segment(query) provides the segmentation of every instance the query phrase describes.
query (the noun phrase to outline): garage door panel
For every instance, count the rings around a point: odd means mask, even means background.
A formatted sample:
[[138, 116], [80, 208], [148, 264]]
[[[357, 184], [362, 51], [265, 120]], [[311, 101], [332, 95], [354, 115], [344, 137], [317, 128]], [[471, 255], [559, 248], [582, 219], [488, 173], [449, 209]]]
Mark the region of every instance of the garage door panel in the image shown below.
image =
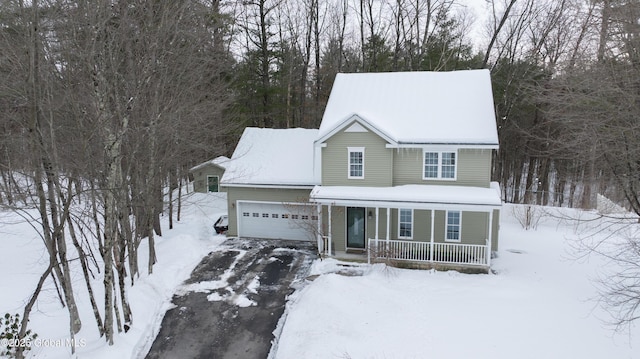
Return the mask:
[[287, 205], [272, 203], [246, 202], [239, 203], [239, 234], [243, 237], [249, 237], [273, 239], [308, 240], [312, 240], [314, 235], [314, 226], [317, 225], [317, 218], [313, 213], [313, 207], [301, 205]]

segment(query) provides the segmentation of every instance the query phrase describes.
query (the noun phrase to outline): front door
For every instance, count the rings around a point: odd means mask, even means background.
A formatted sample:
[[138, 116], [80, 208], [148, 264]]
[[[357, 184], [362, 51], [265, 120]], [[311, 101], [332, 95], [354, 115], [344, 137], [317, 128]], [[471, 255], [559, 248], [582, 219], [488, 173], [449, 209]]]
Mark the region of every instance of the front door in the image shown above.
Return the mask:
[[365, 248], [365, 208], [357, 207], [347, 207], [347, 248]]

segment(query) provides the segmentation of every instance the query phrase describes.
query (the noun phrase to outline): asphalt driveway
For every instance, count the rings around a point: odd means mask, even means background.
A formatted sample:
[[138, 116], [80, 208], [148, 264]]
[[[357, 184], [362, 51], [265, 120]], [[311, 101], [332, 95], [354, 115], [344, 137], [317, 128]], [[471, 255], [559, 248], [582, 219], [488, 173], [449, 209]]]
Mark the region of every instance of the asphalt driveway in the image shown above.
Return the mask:
[[294, 284], [302, 282], [307, 275], [311, 262], [316, 256], [311, 243], [290, 241], [230, 239], [222, 249], [211, 253], [201, 261], [171, 302], [176, 306], [165, 314], [160, 330], [146, 358], [205, 358], [209, 359], [246, 358], [267, 358], [274, 338], [273, 332], [284, 311], [287, 296], [292, 293]]

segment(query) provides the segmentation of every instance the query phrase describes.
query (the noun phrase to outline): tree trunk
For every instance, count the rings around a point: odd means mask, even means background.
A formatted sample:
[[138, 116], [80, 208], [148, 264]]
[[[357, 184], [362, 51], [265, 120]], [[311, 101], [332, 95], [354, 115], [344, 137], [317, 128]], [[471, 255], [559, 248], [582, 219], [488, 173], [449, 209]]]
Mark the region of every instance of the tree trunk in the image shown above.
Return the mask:
[[597, 59], [601, 64], [604, 60], [604, 58], [608, 36], [608, 32], [610, 15], [610, 10], [611, 0], [602, 0], [602, 10], [601, 17], [602, 15], [600, 26], [599, 40], [597, 52]]
[[530, 157], [528, 163], [528, 168], [526, 180], [525, 193], [523, 203], [527, 204], [531, 204], [532, 202], [533, 189], [535, 180], [534, 175], [535, 177], [535, 166], [536, 160]]
[[168, 199], [169, 221], [169, 229], [173, 229], [173, 198], [174, 182], [174, 178], [173, 171], [169, 171], [169, 187]]
[[[20, 329], [18, 335], [18, 339], [22, 339], [26, 338], [26, 334], [31, 311], [42, 289], [44, 283], [46, 279], [51, 273], [54, 263], [50, 261], [49, 265], [45, 271], [40, 277], [35, 289], [25, 307], [23, 311], [22, 319], [20, 325]], [[23, 346], [17, 346], [16, 349], [15, 357], [19, 359], [23, 359], [25, 354], [23, 354], [25, 347]]]
[[101, 315], [98, 308], [93, 291], [90, 274], [89, 272], [87, 259], [83, 249], [78, 240], [75, 231], [73, 223], [72, 224], [71, 219], [69, 216], [68, 221], [68, 226], [71, 237], [74, 245], [79, 256], [79, 260], [81, 264], [86, 287], [88, 292], [91, 305], [96, 322], [99, 332], [100, 336], [104, 336], [104, 326]]

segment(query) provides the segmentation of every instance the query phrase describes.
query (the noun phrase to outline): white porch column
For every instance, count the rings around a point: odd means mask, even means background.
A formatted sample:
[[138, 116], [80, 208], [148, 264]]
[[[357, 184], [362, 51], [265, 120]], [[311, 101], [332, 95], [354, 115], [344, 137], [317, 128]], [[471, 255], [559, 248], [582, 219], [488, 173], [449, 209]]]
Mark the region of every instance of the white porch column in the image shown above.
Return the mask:
[[391, 210], [390, 208], [386, 208], [386, 240], [388, 241], [390, 238], [390, 218]]
[[434, 261], [434, 233], [435, 211], [433, 208], [431, 211], [431, 220], [430, 237], [431, 235], [430, 244], [430, 258], [429, 256], [430, 261]]
[[328, 250], [328, 255], [331, 256], [332, 252], [332, 207], [330, 203], [328, 205], [328, 231], [327, 238], [328, 246], [327, 244]]
[[376, 226], [375, 231], [375, 236], [376, 242], [378, 241], [379, 237], [379, 207], [376, 207], [375, 210], [376, 221], [375, 219]]
[[317, 241], [318, 249], [321, 254], [323, 254], [326, 248], [324, 248], [324, 241], [322, 229], [322, 206], [321, 204], [317, 204], [317, 214], [318, 218], [317, 223]]
[[486, 251], [486, 258], [487, 266], [489, 266], [490, 268], [491, 262], [491, 258], [492, 238], [493, 216], [493, 209], [491, 209], [489, 213], [489, 221], [488, 238], [487, 243], [488, 247]]

